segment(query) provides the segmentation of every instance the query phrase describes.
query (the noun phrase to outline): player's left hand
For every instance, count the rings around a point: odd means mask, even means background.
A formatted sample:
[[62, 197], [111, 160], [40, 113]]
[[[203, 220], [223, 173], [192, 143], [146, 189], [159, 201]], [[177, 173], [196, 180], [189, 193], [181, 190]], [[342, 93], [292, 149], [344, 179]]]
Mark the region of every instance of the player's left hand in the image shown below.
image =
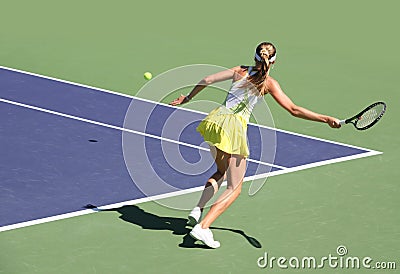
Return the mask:
[[181, 96], [171, 102], [170, 105], [174, 106], [183, 104], [189, 101], [187, 97], [188, 96], [182, 95]]

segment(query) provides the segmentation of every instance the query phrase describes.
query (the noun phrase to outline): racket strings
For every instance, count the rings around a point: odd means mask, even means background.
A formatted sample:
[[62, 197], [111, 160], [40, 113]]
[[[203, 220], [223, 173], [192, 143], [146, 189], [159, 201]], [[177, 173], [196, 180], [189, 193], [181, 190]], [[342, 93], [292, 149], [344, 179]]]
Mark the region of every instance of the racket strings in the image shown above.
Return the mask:
[[370, 109], [369, 109], [360, 116], [357, 120], [357, 127], [362, 128], [367, 126], [373, 123], [376, 119], [380, 118], [380, 117], [384, 110], [384, 106], [380, 105], [378, 105], [374, 107]]

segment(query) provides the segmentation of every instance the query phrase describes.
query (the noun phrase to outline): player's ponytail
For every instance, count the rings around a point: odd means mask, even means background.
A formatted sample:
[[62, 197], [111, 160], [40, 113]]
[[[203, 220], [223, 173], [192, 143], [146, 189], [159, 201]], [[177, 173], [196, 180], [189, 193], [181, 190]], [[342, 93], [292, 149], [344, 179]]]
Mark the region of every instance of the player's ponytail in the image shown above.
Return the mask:
[[262, 63], [261, 70], [262, 75], [267, 77], [269, 72], [270, 65], [269, 64], [269, 59], [268, 61], [269, 56], [267, 51], [265, 52], [262, 51], [261, 54]]
[[267, 79], [272, 65], [275, 61], [276, 57], [276, 50], [275, 46], [271, 43], [267, 42], [263, 42], [257, 46], [254, 59], [255, 61], [255, 65], [253, 68], [254, 73], [248, 77], [248, 82], [246, 86], [252, 85], [255, 92], [260, 96], [264, 95], [268, 92], [266, 84]]

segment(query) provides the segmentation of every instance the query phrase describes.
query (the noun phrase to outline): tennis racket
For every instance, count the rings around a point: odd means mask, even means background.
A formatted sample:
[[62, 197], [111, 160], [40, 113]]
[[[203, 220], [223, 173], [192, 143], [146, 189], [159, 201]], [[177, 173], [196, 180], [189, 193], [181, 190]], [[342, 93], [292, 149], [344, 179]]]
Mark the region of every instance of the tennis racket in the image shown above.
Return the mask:
[[352, 123], [357, 130], [365, 130], [371, 127], [377, 123], [382, 117], [384, 114], [386, 110], [386, 104], [383, 102], [377, 102], [372, 104], [356, 115], [352, 117], [345, 120], [340, 121], [341, 126], [342, 125]]

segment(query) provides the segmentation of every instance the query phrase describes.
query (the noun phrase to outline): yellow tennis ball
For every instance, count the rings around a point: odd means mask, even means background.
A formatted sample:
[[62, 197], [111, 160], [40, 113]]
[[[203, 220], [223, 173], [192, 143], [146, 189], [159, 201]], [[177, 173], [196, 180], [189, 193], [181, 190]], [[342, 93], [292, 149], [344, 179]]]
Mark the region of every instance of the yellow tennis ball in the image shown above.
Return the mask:
[[144, 77], [146, 80], [150, 80], [152, 78], [152, 74], [150, 72], [146, 72], [144, 73]]

